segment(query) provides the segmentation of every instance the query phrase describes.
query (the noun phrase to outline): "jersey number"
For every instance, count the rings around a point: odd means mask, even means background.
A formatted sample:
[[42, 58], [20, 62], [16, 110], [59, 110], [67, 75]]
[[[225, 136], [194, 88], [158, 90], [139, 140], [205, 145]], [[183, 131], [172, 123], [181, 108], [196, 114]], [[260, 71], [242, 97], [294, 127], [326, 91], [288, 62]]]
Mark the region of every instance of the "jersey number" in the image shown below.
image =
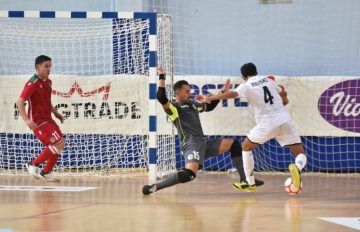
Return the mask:
[[273, 104], [273, 100], [274, 98], [271, 94], [271, 93], [268, 88], [267, 86], [263, 86], [264, 94], [264, 101], [265, 103], [269, 103], [269, 101], [271, 105]]
[[60, 139], [60, 135], [56, 132], [58, 131], [54, 131], [52, 134], [52, 135], [56, 140]]

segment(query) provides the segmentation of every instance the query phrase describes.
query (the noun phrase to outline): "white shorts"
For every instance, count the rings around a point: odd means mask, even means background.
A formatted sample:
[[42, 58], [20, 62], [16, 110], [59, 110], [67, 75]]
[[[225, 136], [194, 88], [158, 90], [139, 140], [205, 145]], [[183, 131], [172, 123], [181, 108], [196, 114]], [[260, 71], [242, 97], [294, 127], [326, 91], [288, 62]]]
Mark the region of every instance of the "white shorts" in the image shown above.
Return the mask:
[[263, 144], [273, 138], [275, 138], [282, 147], [289, 145], [302, 143], [298, 133], [297, 127], [293, 121], [289, 121], [287, 122], [270, 130], [266, 127], [259, 125], [255, 126], [252, 130], [251, 129], [247, 136], [250, 141], [257, 144]]

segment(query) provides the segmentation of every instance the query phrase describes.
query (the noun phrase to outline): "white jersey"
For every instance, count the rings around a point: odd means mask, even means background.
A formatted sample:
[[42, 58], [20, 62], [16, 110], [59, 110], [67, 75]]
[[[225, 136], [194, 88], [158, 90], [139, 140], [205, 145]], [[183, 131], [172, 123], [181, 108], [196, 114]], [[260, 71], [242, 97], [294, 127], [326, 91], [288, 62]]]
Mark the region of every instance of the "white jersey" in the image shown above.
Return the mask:
[[257, 125], [269, 128], [269, 129], [274, 128], [287, 122], [291, 121], [291, 117], [283, 105], [282, 100], [279, 94], [281, 88], [276, 85], [274, 81], [264, 76], [255, 76], [248, 79], [246, 83], [240, 85], [233, 91], [237, 92], [239, 97], [247, 99], [254, 112]]

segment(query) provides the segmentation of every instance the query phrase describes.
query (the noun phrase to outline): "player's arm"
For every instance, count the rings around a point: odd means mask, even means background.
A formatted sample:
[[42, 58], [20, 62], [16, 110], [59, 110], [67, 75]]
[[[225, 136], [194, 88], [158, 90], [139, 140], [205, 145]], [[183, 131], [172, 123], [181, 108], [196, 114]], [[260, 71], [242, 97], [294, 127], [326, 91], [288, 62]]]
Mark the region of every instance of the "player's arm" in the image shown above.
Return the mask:
[[19, 97], [16, 103], [20, 115], [25, 122], [28, 127], [32, 130], [34, 130], [37, 126], [37, 124], [32, 121], [29, 117], [26, 112], [25, 106], [25, 102], [26, 100], [21, 97]]
[[234, 91], [226, 91], [228, 92], [221, 93], [217, 95], [210, 96], [200, 95], [196, 96], [196, 100], [207, 103], [211, 104], [212, 101], [220, 100], [225, 99], [230, 99], [238, 97], [238, 93]]
[[165, 82], [166, 76], [165, 72], [162, 68], [158, 67], [157, 68], [157, 72], [159, 76], [158, 88], [157, 93], [157, 99], [162, 106], [164, 110], [171, 120], [174, 121], [177, 117], [178, 119], [178, 112], [175, 106], [171, 104], [166, 95], [166, 87]]
[[61, 122], [62, 124], [64, 121], [63, 116], [59, 113], [53, 105], [51, 102], [51, 110], [55, 117], [59, 119]]
[[289, 101], [287, 97], [287, 92], [285, 90], [284, 86], [280, 85], [277, 85], [275, 82], [275, 77], [273, 76], [268, 76], [267, 78], [273, 81], [273, 83], [274, 83], [279, 94], [282, 99], [282, 101], [283, 105], [287, 105], [289, 102]]
[[278, 87], [277, 90], [278, 88], [278, 92], [282, 100], [283, 105], [287, 105], [289, 102], [288, 98], [287, 97], [287, 92], [286, 92], [284, 87], [281, 85], [276, 86]]
[[[221, 100], [214, 100], [210, 101], [210, 103], [205, 103], [204, 110], [204, 111], [208, 112], [214, 110], [220, 101]], [[220, 94], [224, 93], [229, 91], [230, 87], [230, 79], [227, 79], [227, 80], [223, 88], [219, 93]]]

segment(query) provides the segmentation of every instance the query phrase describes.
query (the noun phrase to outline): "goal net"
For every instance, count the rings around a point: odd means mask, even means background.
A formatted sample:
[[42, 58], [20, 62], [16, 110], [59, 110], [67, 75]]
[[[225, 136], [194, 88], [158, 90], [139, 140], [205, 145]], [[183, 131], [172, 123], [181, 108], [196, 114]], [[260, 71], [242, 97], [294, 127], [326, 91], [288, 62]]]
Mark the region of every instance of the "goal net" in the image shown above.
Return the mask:
[[[24, 173], [24, 164], [29, 161], [42, 150], [43, 146], [25, 125], [16, 108], [15, 103], [26, 82], [35, 72], [34, 61], [37, 56], [43, 54], [51, 57], [53, 65], [50, 77], [53, 82], [52, 101], [55, 107], [65, 118], [64, 125], [57, 121], [64, 135], [66, 147], [54, 170], [62, 174], [74, 174], [78, 175], [91, 174], [131, 174], [146, 174], [149, 168], [149, 129], [155, 125], [149, 125], [149, 111], [154, 111], [149, 105], [149, 80], [155, 76], [156, 52], [159, 64], [163, 65], [172, 78], [172, 69], [171, 18], [167, 16], [159, 16], [156, 23], [151, 22], [151, 17], [156, 18], [156, 13], [127, 13], [118, 18], [111, 13], [99, 15], [95, 12], [74, 14], [70, 12], [66, 14], [57, 12], [39, 13], [46, 18], [32, 18], [22, 14], [17, 19], [19, 12], [11, 12], [16, 17], [0, 18], [0, 57], [1, 105], [2, 113], [0, 117], [0, 173]], [[160, 129], [165, 132], [156, 136], [156, 173], [150, 174], [160, 177], [175, 169], [174, 145], [171, 126], [165, 124]], [[99, 16], [99, 18], [79, 18], [85, 14]], [[34, 17], [34, 13], [27, 14]], [[157, 28], [150, 28], [157, 24]]]
[[[221, 90], [221, 86], [229, 77], [234, 85], [242, 83], [239, 68], [243, 63], [254, 62], [258, 67], [259, 74], [275, 74], [278, 83], [284, 85], [288, 92], [290, 104], [286, 107], [298, 127], [308, 160], [305, 172], [347, 173], [360, 172], [359, 92], [359, 80], [360, 67], [356, 61], [359, 60], [359, 53], [355, 52], [359, 39], [359, 27], [354, 19], [360, 16], [353, 4], [344, 5], [340, 0], [329, 3], [315, 3], [321, 11], [315, 13], [303, 9], [314, 9], [314, 1], [231, 1], [224, 5], [222, 1], [187, 1], [179, 0], [169, 1], [165, 0], [153, 1], [141, 1], [141, 9], [172, 15], [174, 19], [174, 40], [175, 80], [185, 79], [192, 84], [193, 95]], [[244, 98], [221, 102], [213, 112], [200, 114], [205, 134], [211, 138], [218, 138], [224, 136], [242, 141], [251, 128], [255, 125], [254, 116]], [[254, 150], [256, 170], [266, 172], [285, 171], [294, 158], [289, 149], [281, 147], [274, 139]], [[226, 154], [205, 160], [204, 169], [212, 171], [225, 171], [233, 169], [230, 154]], [[177, 155], [177, 168], [183, 168], [185, 163], [182, 155]], [[181, 153], [177, 142], [177, 154]]]

